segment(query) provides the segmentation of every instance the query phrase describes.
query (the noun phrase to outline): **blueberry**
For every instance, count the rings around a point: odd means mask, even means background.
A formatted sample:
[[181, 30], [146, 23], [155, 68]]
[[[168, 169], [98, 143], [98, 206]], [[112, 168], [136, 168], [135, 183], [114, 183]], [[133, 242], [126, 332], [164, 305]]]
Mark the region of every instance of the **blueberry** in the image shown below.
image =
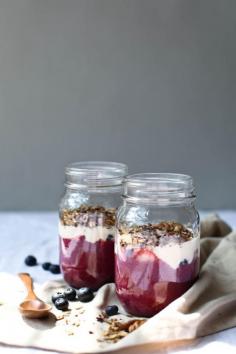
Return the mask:
[[105, 308], [105, 312], [107, 316], [112, 316], [117, 314], [119, 309], [118, 310], [118, 306], [114, 305], [110, 305], [112, 306], [108, 306]]
[[188, 263], [187, 259], [184, 259], [184, 260], [180, 262], [180, 266], [187, 265]]
[[49, 270], [49, 269], [51, 265], [51, 263], [49, 262], [45, 262], [43, 263], [42, 264], [42, 268], [45, 270]]
[[54, 294], [53, 294], [51, 299], [54, 304], [56, 300], [60, 298], [65, 298], [65, 295], [63, 293], [59, 292], [58, 292]]
[[55, 264], [51, 264], [49, 267], [49, 271], [54, 274], [60, 274], [61, 273], [60, 266]]
[[67, 288], [64, 292], [65, 298], [70, 301], [72, 301], [76, 299], [76, 293], [75, 289], [71, 288]]
[[114, 236], [111, 234], [110, 234], [107, 236], [107, 240], [113, 241], [114, 240]]
[[78, 297], [78, 300], [82, 302], [87, 302], [91, 301], [94, 297], [93, 293], [91, 289], [86, 287], [82, 287], [84, 288], [80, 288], [77, 293]]
[[56, 308], [59, 310], [66, 311], [68, 308], [68, 304], [69, 306], [68, 300], [62, 297], [60, 297], [54, 301], [56, 302], [54, 303]]
[[32, 255], [28, 255], [25, 259], [25, 261], [24, 261], [27, 266], [33, 266], [37, 265], [37, 261], [36, 257], [35, 257]]
[[[126, 252], [127, 258], [130, 257], [134, 256], [133, 255], [134, 249], [127, 249]], [[142, 246], [141, 245], [141, 247], [142, 247]]]

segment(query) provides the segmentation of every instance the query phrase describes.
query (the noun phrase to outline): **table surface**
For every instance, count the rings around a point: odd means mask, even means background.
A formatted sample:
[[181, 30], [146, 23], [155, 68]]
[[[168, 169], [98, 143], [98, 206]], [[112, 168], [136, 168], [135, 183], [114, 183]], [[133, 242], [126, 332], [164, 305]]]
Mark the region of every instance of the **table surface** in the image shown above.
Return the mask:
[[[58, 241], [57, 230], [58, 218], [57, 213], [51, 212], [2, 212], [0, 215], [0, 238], [1, 242], [0, 255], [0, 271], [9, 272], [15, 274], [19, 272], [25, 272], [30, 270], [24, 265], [24, 259], [28, 254], [32, 254], [36, 256], [39, 262], [43, 262], [48, 261], [52, 263], [58, 263]], [[166, 351], [164, 353], [179, 354], [193, 353], [210, 354], [214, 352], [224, 352], [228, 354], [236, 354], [236, 327], [219, 333], [202, 338], [194, 347], [176, 350]], [[53, 275], [45, 271], [40, 267], [31, 267], [30, 272], [36, 282], [43, 282], [50, 279], [60, 279], [61, 275]], [[13, 354], [17, 352], [19, 354], [44, 354], [49, 352], [31, 349], [6, 347], [7, 346], [0, 346], [0, 353]], [[217, 211], [218, 214], [236, 230], [236, 211]], [[202, 212], [200, 217], [204, 217], [208, 213]]]

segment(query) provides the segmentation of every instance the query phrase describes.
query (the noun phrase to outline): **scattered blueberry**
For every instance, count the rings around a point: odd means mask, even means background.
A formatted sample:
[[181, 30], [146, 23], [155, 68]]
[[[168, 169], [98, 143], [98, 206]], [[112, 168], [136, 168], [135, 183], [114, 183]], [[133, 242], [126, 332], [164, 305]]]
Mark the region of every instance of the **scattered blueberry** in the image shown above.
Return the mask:
[[179, 265], [187, 265], [188, 263], [187, 259], [185, 259], [179, 263], [181, 264]]
[[24, 261], [27, 266], [33, 266], [37, 265], [37, 261], [36, 257], [35, 257], [32, 255], [28, 255], [25, 259], [25, 261]]
[[69, 306], [68, 300], [62, 297], [60, 297], [54, 301], [56, 302], [54, 303], [56, 308], [59, 310], [66, 311], [68, 308], [68, 304]]
[[64, 293], [58, 292], [54, 294], [53, 294], [51, 299], [54, 304], [56, 300], [60, 298], [65, 298], [65, 297]]
[[82, 287], [84, 288], [80, 288], [77, 293], [78, 297], [78, 300], [82, 302], [87, 302], [91, 301], [94, 297], [94, 295], [91, 289], [86, 287]]
[[113, 235], [111, 234], [110, 233], [107, 237], [107, 240], [113, 241], [114, 239]]
[[112, 316], [117, 314], [119, 309], [118, 310], [118, 306], [114, 305], [110, 305], [112, 306], [108, 306], [105, 308], [105, 312], [107, 316]]
[[51, 265], [51, 263], [49, 262], [45, 262], [43, 263], [42, 264], [42, 268], [45, 270], [49, 270], [49, 269]]
[[[134, 256], [133, 255], [134, 249], [131, 248], [126, 250], [127, 254], [126, 252], [127, 255], [127, 258], [130, 257]], [[142, 245], [140, 245], [138, 246], [142, 248]]]
[[74, 301], [76, 298], [76, 290], [72, 288], [67, 288], [64, 292], [65, 298], [70, 301]]
[[60, 266], [55, 264], [51, 264], [49, 267], [49, 271], [54, 274], [60, 274], [61, 273]]

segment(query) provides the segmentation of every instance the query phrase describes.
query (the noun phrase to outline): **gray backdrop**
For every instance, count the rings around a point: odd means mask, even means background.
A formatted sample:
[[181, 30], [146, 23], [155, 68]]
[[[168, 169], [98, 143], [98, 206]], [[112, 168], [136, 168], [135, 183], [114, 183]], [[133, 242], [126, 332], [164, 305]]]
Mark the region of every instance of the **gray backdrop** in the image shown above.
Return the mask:
[[56, 209], [63, 188], [64, 166], [71, 161], [94, 159], [121, 161], [128, 163], [131, 172], [148, 171], [189, 173], [195, 177], [200, 208], [236, 208], [236, 167], [235, 160], [236, 96], [236, 0], [204, 0], [198, 1], [182, 0], [0, 0], [0, 210], [37, 209]]

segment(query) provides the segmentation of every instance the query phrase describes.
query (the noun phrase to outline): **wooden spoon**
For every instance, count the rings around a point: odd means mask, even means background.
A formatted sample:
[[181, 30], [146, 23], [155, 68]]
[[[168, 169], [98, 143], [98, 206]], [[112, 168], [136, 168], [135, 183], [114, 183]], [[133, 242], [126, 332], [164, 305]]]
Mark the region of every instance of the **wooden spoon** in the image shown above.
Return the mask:
[[48, 316], [51, 309], [51, 306], [47, 304], [38, 298], [35, 294], [33, 290], [33, 281], [31, 277], [28, 273], [18, 273], [19, 276], [26, 287], [28, 291], [28, 294], [24, 301], [19, 305], [19, 310], [23, 316], [27, 317], [28, 318], [39, 318], [46, 317]]

